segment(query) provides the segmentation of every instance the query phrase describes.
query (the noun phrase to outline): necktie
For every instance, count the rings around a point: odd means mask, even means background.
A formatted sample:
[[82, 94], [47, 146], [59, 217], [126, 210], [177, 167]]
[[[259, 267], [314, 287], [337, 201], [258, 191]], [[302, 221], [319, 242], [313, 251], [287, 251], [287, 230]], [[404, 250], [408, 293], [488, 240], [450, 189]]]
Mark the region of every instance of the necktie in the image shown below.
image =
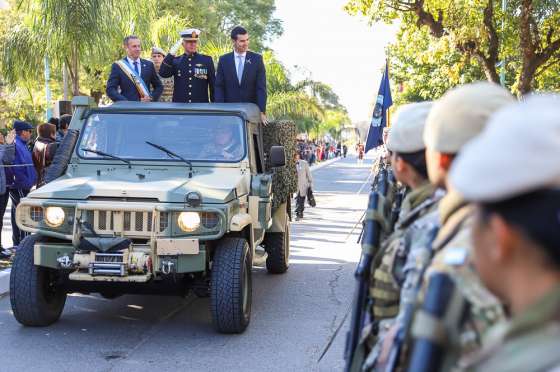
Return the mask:
[[238, 60], [237, 75], [239, 83], [241, 84], [243, 73], [244, 66], [243, 64], [243, 60], [241, 55], [239, 55], [237, 56]]
[[137, 61], [132, 64], [134, 64], [134, 68], [136, 73], [138, 76], [140, 75], [138, 66], [138, 62]]

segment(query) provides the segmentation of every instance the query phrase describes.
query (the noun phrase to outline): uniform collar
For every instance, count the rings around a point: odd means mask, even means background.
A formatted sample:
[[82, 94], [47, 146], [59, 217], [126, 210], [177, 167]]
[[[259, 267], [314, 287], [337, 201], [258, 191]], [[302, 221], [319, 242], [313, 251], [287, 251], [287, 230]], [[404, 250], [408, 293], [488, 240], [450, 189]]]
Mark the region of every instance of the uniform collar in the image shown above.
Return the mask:
[[550, 321], [560, 320], [559, 312], [560, 306], [560, 283], [557, 286], [535, 303], [527, 308], [524, 312], [512, 318], [505, 334], [506, 339], [520, 336], [522, 334], [532, 330]]
[[403, 211], [406, 207], [407, 209], [412, 210], [422, 203], [435, 193], [436, 189], [430, 182], [426, 180], [422, 185], [413, 190], [407, 195], [403, 201]]
[[439, 205], [440, 221], [442, 225], [446, 224], [452, 215], [453, 216], [457, 212], [468, 204], [458, 192], [450, 190], [442, 199]]
[[20, 143], [24, 145], [27, 145], [28, 141], [27, 142], [23, 140], [20, 136], [16, 136], [15, 141]]

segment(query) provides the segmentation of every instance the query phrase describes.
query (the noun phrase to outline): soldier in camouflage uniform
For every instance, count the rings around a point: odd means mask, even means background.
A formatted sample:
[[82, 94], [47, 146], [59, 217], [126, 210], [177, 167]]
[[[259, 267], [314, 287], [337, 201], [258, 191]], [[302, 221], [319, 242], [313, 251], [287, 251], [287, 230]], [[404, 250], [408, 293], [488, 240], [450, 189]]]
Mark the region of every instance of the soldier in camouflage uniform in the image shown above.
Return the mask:
[[[494, 116], [483, 134], [467, 146], [455, 163], [450, 176], [452, 185], [468, 200], [477, 204], [477, 211], [473, 230], [474, 264], [484, 284], [507, 305], [512, 316], [510, 321], [496, 326], [490, 330], [483, 350], [469, 360], [468, 371], [506, 372], [560, 371], [560, 244], [560, 134], [560, 107], [557, 100], [544, 96], [537, 96], [507, 108]], [[527, 123], [531, 123], [531, 129], [527, 131]]]
[[[473, 220], [473, 206], [464, 200], [462, 196], [453, 190], [449, 190], [439, 204], [439, 216], [441, 227], [431, 247], [434, 256], [423, 280], [425, 289], [433, 273], [440, 272], [448, 273], [454, 280], [464, 301], [469, 305], [464, 321], [457, 326], [456, 339], [447, 340], [445, 368], [454, 368], [460, 365], [460, 360], [471, 352], [480, 348], [482, 336], [490, 326], [503, 319], [503, 308], [500, 302], [484, 287], [470, 262], [472, 251], [471, 237]], [[477, 136], [482, 131], [491, 115], [499, 109], [516, 101], [508, 91], [495, 84], [487, 83], [476, 83], [459, 87], [449, 91], [435, 103], [428, 117], [424, 134], [424, 139], [426, 146], [426, 158], [430, 180], [434, 185], [447, 188], [449, 170], [456, 155], [460, 152], [464, 145]], [[411, 333], [423, 333], [423, 323], [416, 322]], [[485, 183], [487, 179], [478, 179], [474, 182]]]
[[396, 179], [411, 189], [403, 201], [399, 218], [394, 231], [383, 243], [380, 253], [376, 257], [374, 261], [373, 277], [370, 289], [370, 295], [373, 300], [373, 314], [374, 324], [372, 337], [374, 345], [367, 359], [363, 369], [368, 370], [376, 363], [387, 331], [393, 323], [399, 311], [399, 304], [401, 288], [404, 272], [408, 269], [401, 265], [410, 250], [410, 245], [415, 242], [407, 238], [409, 230], [418, 220], [436, 208], [438, 198], [434, 194], [436, 190], [428, 180], [425, 157], [425, 148], [423, 140], [423, 133], [425, 122], [432, 104], [430, 101], [402, 106], [398, 111], [395, 122], [389, 133], [387, 144], [388, 149], [391, 153], [391, 163]]

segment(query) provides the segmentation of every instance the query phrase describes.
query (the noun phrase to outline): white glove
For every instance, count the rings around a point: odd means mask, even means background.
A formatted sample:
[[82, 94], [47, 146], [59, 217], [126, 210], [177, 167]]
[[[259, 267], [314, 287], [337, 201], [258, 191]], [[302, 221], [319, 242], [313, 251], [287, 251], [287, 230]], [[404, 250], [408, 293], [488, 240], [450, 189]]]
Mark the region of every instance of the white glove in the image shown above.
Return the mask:
[[177, 52], [182, 43], [182, 39], [180, 39], [172, 46], [169, 52], [172, 55], [176, 55]]

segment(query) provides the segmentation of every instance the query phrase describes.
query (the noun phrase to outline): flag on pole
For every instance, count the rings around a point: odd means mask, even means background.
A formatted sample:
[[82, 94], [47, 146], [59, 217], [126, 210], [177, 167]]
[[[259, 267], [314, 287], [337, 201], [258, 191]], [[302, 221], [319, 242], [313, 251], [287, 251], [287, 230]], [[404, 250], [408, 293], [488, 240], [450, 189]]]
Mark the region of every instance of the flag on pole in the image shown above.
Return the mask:
[[387, 109], [393, 105], [390, 87], [389, 77], [388, 62], [386, 64], [384, 73], [381, 81], [377, 98], [373, 113], [370, 127], [368, 133], [365, 148], [366, 153], [371, 149], [375, 148], [383, 144], [382, 136], [383, 132], [383, 128], [387, 126]]

